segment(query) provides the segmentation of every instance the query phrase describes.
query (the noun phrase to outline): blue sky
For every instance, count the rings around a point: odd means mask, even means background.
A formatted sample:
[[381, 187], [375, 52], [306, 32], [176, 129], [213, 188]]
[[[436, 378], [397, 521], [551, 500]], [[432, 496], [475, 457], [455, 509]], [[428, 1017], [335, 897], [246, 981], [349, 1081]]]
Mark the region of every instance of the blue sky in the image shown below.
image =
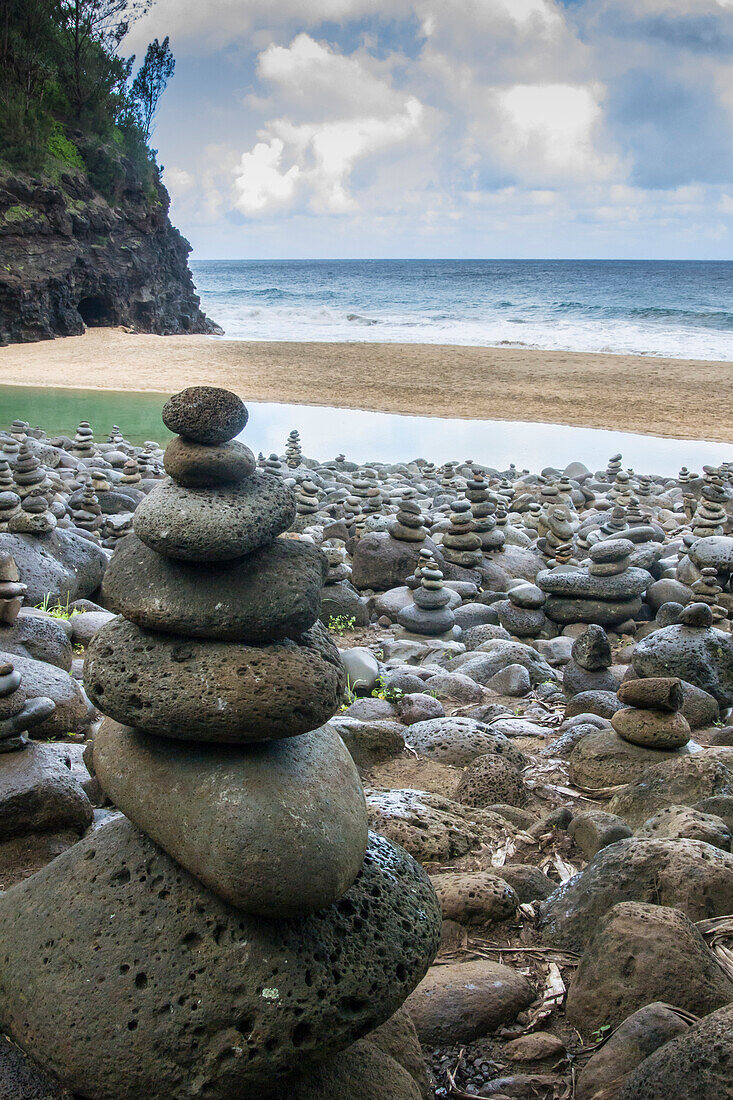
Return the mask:
[[153, 137], [172, 199], [172, 216], [200, 258], [378, 257], [487, 257], [732, 258], [733, 254], [733, 0], [354, 0], [157, 0], [125, 44], [141, 56], [149, 38], [169, 35], [178, 66], [163, 99]]

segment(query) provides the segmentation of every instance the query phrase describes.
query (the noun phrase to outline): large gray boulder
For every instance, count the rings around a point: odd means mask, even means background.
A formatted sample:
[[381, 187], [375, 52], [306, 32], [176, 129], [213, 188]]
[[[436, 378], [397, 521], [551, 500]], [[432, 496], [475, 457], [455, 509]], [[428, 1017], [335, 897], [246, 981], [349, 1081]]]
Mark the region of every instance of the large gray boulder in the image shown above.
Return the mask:
[[389, 1018], [423, 977], [437, 949], [441, 926], [440, 908], [427, 875], [406, 853], [373, 835], [358, 880], [341, 900], [303, 919], [279, 921], [248, 916], [217, 898], [124, 818], [111, 819], [35, 875], [0, 895], [0, 1026], [75, 1093], [118, 1100], [227, 1100], [234, 1096], [264, 1096], [288, 1074], [345, 1047]]
[[25, 602], [29, 605], [40, 605], [47, 597], [49, 604], [73, 602], [78, 599], [90, 597], [100, 585], [109, 557], [99, 545], [71, 531], [57, 529], [46, 535], [32, 535], [0, 533], [0, 554], [10, 554], [15, 559], [21, 580], [27, 587]]
[[0, 840], [28, 834], [73, 829], [83, 832], [92, 822], [93, 811], [90, 801], [79, 783], [72, 775], [70, 761], [67, 767], [65, 759], [48, 746], [30, 743], [25, 749], [0, 755]]
[[540, 925], [545, 941], [560, 948], [582, 953], [601, 918], [614, 904], [623, 901], [640, 901], [679, 909], [693, 921], [728, 914], [733, 893], [733, 855], [698, 840], [641, 840], [633, 838], [619, 841], [602, 849], [584, 870], [554, 891], [543, 904]]
[[711, 627], [699, 627], [676, 624], [653, 632], [639, 642], [632, 655], [633, 668], [639, 677], [678, 677], [704, 690], [714, 697], [721, 706], [733, 706], [733, 636]]

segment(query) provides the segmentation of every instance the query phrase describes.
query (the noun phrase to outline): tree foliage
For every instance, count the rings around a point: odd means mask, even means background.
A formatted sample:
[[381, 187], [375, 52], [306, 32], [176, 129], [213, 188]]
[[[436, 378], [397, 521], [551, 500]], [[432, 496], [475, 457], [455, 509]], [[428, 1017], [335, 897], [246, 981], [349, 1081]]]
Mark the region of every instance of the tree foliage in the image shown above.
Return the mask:
[[95, 186], [113, 199], [131, 176], [154, 192], [159, 176], [154, 154], [147, 145], [158, 102], [175, 66], [167, 38], [151, 43], [138, 75], [132, 81], [134, 58], [124, 58], [120, 48], [132, 23], [148, 9], [151, 0], [0, 0], [0, 164], [36, 173], [84, 168]]
[[156, 37], [148, 46], [144, 61], [132, 83], [131, 94], [139, 124], [145, 140], [149, 140], [153, 122], [159, 103], [160, 98], [174, 72], [175, 62], [169, 46], [169, 39], [167, 35], [161, 44]]

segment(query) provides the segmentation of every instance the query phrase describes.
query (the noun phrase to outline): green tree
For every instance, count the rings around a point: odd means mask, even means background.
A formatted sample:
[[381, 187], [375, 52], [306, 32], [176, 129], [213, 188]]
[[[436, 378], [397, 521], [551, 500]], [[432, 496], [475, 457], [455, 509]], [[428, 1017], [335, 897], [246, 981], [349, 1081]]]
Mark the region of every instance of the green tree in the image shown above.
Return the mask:
[[136, 118], [146, 142], [149, 140], [155, 115], [157, 110], [160, 98], [174, 72], [175, 62], [169, 46], [169, 38], [167, 35], [161, 44], [156, 37], [148, 46], [144, 61], [133, 82], [131, 92]]
[[127, 61], [118, 57], [117, 52], [132, 23], [148, 10], [151, 0], [59, 0], [58, 8], [61, 25], [64, 31], [65, 56], [63, 60], [68, 71], [68, 94], [76, 119], [81, 119], [86, 109], [99, 103], [101, 99], [115, 92], [119, 94], [130, 74], [132, 59]]

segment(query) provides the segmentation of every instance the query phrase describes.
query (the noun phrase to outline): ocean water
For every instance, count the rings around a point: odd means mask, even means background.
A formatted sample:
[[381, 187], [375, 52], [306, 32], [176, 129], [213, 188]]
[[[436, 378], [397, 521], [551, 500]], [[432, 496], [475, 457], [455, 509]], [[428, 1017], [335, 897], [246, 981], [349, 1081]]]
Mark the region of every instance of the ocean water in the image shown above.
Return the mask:
[[733, 359], [733, 262], [439, 260], [193, 261], [191, 265], [205, 311], [223, 327], [228, 338], [275, 341], [372, 341], [500, 346], [724, 360]]

